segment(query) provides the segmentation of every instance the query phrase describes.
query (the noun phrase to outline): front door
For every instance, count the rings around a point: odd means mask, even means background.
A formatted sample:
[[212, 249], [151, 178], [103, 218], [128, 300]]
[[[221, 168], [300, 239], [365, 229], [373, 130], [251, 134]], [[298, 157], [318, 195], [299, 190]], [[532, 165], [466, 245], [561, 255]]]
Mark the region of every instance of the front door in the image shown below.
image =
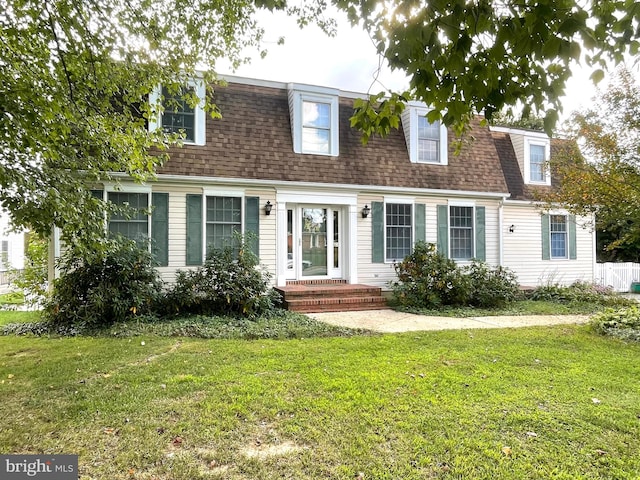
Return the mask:
[[287, 279], [333, 278], [341, 278], [342, 272], [342, 244], [341, 233], [343, 229], [341, 212], [339, 208], [321, 205], [301, 205], [287, 209], [287, 230], [288, 236], [287, 257]]

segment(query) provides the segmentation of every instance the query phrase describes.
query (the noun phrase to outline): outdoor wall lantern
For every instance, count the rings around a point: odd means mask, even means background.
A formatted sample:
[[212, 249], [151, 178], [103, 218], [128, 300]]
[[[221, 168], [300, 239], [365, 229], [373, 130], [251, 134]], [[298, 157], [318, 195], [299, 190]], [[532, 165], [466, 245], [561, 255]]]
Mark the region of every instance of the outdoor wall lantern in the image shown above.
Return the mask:
[[515, 229], [515, 225], [512, 224], [509, 228], [509, 233], [514, 233]]
[[367, 218], [371, 210], [369, 206], [367, 205], [366, 204], [362, 210], [362, 218]]
[[265, 212], [265, 215], [269, 216], [272, 210], [273, 206], [270, 201], [267, 201], [267, 202], [264, 208]]

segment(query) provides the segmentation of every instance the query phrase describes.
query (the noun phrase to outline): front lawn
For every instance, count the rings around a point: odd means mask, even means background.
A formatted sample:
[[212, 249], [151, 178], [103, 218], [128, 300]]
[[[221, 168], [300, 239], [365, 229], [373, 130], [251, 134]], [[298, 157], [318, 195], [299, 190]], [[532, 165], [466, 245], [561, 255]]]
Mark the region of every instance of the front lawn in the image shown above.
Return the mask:
[[289, 340], [210, 340], [149, 335], [128, 338], [92, 337], [61, 338], [0, 336], [0, 452], [80, 454], [80, 479], [356, 479], [637, 479], [640, 475], [640, 345], [596, 335], [587, 326], [557, 326], [519, 329], [452, 331]]

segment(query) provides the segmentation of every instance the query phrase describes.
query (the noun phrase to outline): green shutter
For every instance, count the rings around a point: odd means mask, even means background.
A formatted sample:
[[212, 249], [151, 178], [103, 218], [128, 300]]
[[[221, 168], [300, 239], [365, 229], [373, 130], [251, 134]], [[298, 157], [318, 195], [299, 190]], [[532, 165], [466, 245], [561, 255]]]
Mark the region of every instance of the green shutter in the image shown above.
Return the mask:
[[203, 228], [202, 223], [202, 195], [186, 195], [186, 229], [187, 233], [186, 244], [186, 265], [202, 265]]
[[168, 207], [169, 193], [152, 193], [152, 224], [151, 228], [152, 240], [152, 251], [156, 260], [160, 266], [168, 266]]
[[577, 252], [576, 229], [576, 218], [573, 214], [568, 217], [568, 231], [569, 253], [569, 259], [573, 260], [577, 260]]
[[425, 204], [415, 204], [415, 242], [426, 242], [426, 227], [425, 208]]
[[448, 238], [448, 205], [437, 205], [437, 248], [438, 252], [441, 252], [444, 256], [448, 258], [449, 251], [448, 246], [449, 241]]
[[384, 202], [371, 202], [372, 232], [372, 263], [384, 263]]
[[542, 244], [542, 260], [550, 260], [550, 216], [547, 214], [543, 214], [541, 218]]
[[485, 221], [485, 206], [480, 206], [475, 209], [475, 217], [476, 222], [475, 229], [475, 241], [476, 253], [475, 257], [477, 260], [484, 261], [486, 260], [486, 244]]
[[245, 197], [245, 217], [244, 232], [248, 239], [251, 250], [255, 255], [259, 257], [259, 224], [260, 208], [259, 204], [260, 200], [259, 197]]

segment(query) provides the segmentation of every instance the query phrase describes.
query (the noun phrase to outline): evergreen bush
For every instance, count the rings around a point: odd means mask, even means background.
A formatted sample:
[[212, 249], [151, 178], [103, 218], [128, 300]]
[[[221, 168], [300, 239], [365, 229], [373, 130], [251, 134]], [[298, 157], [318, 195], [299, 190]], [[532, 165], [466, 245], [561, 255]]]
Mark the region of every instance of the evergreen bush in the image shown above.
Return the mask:
[[76, 257], [68, 253], [61, 262], [62, 276], [54, 281], [53, 293], [44, 305], [43, 318], [55, 326], [65, 325], [78, 327], [82, 329], [108, 326], [118, 321], [124, 321], [138, 316], [153, 313], [157, 301], [162, 291], [162, 285], [152, 259], [150, 252], [133, 241], [119, 237], [115, 239], [109, 239], [110, 246], [104, 255], [96, 255], [85, 258]]
[[248, 317], [255, 317], [271, 311], [280, 299], [270, 285], [270, 274], [260, 266], [257, 256], [251, 251], [246, 240], [241, 237], [237, 246], [229, 246], [209, 250], [204, 265], [195, 270], [178, 272], [175, 285], [167, 292], [162, 313], [169, 314], [238, 315]]

